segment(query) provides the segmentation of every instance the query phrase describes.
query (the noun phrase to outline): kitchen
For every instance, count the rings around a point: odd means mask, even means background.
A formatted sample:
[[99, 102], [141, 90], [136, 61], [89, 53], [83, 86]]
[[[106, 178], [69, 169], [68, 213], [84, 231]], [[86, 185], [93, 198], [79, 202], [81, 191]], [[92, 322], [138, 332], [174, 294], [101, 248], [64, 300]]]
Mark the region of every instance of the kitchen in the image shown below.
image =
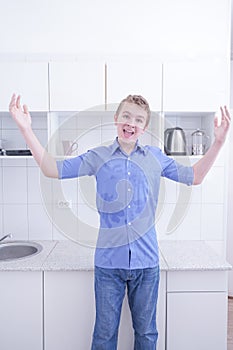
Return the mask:
[[[151, 103], [151, 107], [154, 112], [149, 131], [142, 141], [162, 146], [164, 130], [178, 124], [185, 130], [190, 153], [192, 140], [191, 135], [196, 129], [205, 127], [205, 132], [210, 138], [212, 134], [210, 127], [214, 115], [220, 104], [229, 104], [230, 62], [230, 1], [188, 1], [177, 1], [145, 1], [143, 9], [139, 2], [121, 1], [114, 5], [102, 0], [95, 4], [90, 1], [71, 1], [67, 4], [63, 1], [43, 1], [31, 3], [25, 0], [18, 4], [15, 0], [1, 6], [1, 31], [5, 37], [1, 39], [0, 66], [1, 81], [5, 83], [0, 96], [1, 138], [5, 143], [3, 148], [7, 150], [25, 149], [26, 145], [9, 115], [8, 106], [12, 92], [21, 93], [23, 102], [28, 104], [33, 120], [33, 127], [41, 142], [49, 147], [50, 151], [58, 156], [65, 156], [61, 140], [78, 140], [78, 154], [92, 146], [107, 142], [114, 137], [115, 131], [111, 121], [115, 104], [130, 92], [142, 91]], [[38, 288], [34, 292], [38, 294], [42, 283], [49, 288], [42, 296], [55, 301], [46, 317], [41, 315], [42, 306], [37, 305], [38, 323], [45, 317], [43, 328], [48, 337], [40, 348], [57, 348], [60, 338], [53, 340], [57, 327], [52, 328], [55, 306], [62, 294], [56, 299], [53, 292], [61, 284], [55, 271], [63, 272], [61, 277], [70, 282], [62, 283], [68, 289], [63, 293], [70, 293], [70, 285], [85, 299], [83, 288], [79, 290], [72, 277], [72, 271], [79, 266], [82, 271], [91, 269], [93, 254], [92, 244], [96, 234], [98, 218], [93, 201], [94, 183], [86, 183], [84, 179], [78, 184], [65, 182], [60, 189], [57, 182], [44, 179], [30, 155], [1, 157], [0, 188], [0, 236], [11, 232], [14, 240], [46, 241], [42, 253], [20, 261], [22, 270], [33, 270], [33, 264], [38, 275], [30, 274]], [[205, 297], [214, 291], [221, 297], [226, 291], [226, 276], [229, 267], [225, 260], [232, 264], [231, 252], [227, 252], [230, 236], [232, 196], [227, 195], [232, 182], [228, 181], [230, 165], [228, 161], [231, 137], [218, 158], [207, 182], [190, 193], [184, 193], [186, 197], [179, 204], [179, 213], [186, 213], [177, 224], [172, 215], [183, 187], [166, 182], [162, 183], [157, 225], [161, 251], [161, 262], [163, 269], [161, 287], [165, 289], [172, 269], [186, 268], [189, 272], [198, 263], [199, 274], [204, 264], [210, 285], [200, 286]], [[168, 294], [161, 293], [161, 316], [180, 287], [170, 280]], [[128, 338], [126, 332], [130, 317], [125, 304], [121, 341], [123, 350]], [[25, 304], [29, 303], [31, 283], [21, 271], [19, 279], [29, 286], [21, 291], [24, 296]], [[81, 271], [77, 278], [91, 291], [92, 280]], [[213, 285], [207, 271], [213, 266], [219, 285]], [[2, 262], [2, 269], [15, 270], [17, 262]], [[195, 162], [199, 155], [180, 158], [184, 162]], [[82, 246], [70, 245], [73, 240], [88, 246], [84, 255]], [[190, 292], [187, 285], [183, 287], [183, 303]], [[173, 349], [168, 338], [161, 348]], [[202, 263], [199, 253], [208, 254], [209, 258]], [[70, 250], [70, 259], [63, 255], [68, 245]], [[177, 267], [181, 255], [184, 259], [184, 266]], [[177, 256], [171, 254], [172, 244], [175, 244]], [[58, 266], [63, 257], [68, 265]], [[195, 254], [193, 262], [188, 259], [189, 254]], [[77, 111], [90, 110], [82, 115]], [[47, 266], [47, 270], [41, 270], [41, 265]], [[161, 331], [165, 339], [165, 326]], [[217, 180], [222, 181], [223, 186], [219, 186]], [[24, 328], [20, 330], [26, 334], [28, 330]], [[91, 315], [91, 304], [87, 313]], [[174, 321], [170, 318], [171, 328]], [[64, 324], [59, 320], [61, 329]], [[123, 80], [127, 75], [127, 83]]]

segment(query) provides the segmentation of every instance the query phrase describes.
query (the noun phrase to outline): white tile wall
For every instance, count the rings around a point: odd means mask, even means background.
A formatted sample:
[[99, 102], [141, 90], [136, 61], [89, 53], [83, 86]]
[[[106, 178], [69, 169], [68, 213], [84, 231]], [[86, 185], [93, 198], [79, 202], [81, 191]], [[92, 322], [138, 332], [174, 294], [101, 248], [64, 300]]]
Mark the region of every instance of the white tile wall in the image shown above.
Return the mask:
[[159, 193], [159, 197], [158, 199], [159, 203], [164, 203], [162, 202], [169, 203], [176, 203], [177, 195], [177, 184], [173, 181], [169, 179], [163, 178], [161, 178], [160, 188]]
[[80, 177], [78, 180], [78, 203], [83, 204], [88, 204], [93, 207], [95, 207], [96, 199], [96, 181], [94, 177], [90, 176], [83, 176], [85, 177]]
[[28, 196], [28, 203], [40, 204], [42, 203], [42, 199], [40, 181], [40, 172], [39, 167], [33, 166], [35, 167], [29, 166], [27, 168], [27, 176]]
[[[34, 159], [7, 159], [0, 159], [0, 233], [12, 233], [16, 239], [67, 239], [67, 236], [82, 241], [95, 241], [98, 231], [99, 219], [95, 204], [96, 190], [95, 178], [85, 177], [78, 179], [60, 181], [45, 178], [41, 173]], [[185, 239], [189, 240], [198, 239], [207, 240], [217, 247], [224, 238], [223, 226], [224, 222], [224, 170], [225, 153], [221, 152], [215, 165], [202, 185], [190, 187], [162, 178], [159, 199], [159, 205], [157, 209], [157, 230], [159, 239]], [[102, 118], [98, 115], [93, 118], [83, 118], [79, 119], [75, 116], [67, 125], [71, 128], [61, 129], [60, 138], [70, 136], [70, 131], [79, 138], [79, 154], [95, 146], [113, 141], [116, 136], [116, 127], [111, 123], [114, 113], [110, 113]], [[46, 143], [46, 118], [41, 119], [41, 115], [34, 115], [33, 121], [38, 137]], [[18, 141], [14, 133], [18, 132], [12, 122], [5, 115], [0, 121], [4, 127], [1, 131], [13, 132], [15, 138], [14, 142]], [[60, 199], [71, 201], [71, 208], [65, 209], [58, 208], [58, 203]], [[168, 231], [169, 225], [178, 200], [178, 213], [183, 215], [176, 215], [173, 221], [173, 230]], [[151, 136], [149, 132], [143, 136], [142, 143], [151, 143]], [[100, 125], [101, 121], [104, 125], [101, 130], [99, 126], [91, 130], [94, 125]], [[180, 197], [180, 191], [185, 192], [186, 196]], [[191, 164], [199, 159], [190, 158]], [[186, 128], [192, 128], [188, 123]], [[43, 205], [46, 200], [46, 207]], [[182, 157], [178, 160], [182, 162]]]
[[183, 240], [200, 240], [201, 238], [201, 205], [199, 204], [190, 204], [188, 207], [184, 204], [179, 204], [178, 207], [179, 212], [182, 213], [182, 217], [181, 221], [176, 230], [176, 232], [178, 239]]
[[3, 203], [3, 177], [2, 172], [3, 174], [2, 167], [2, 161], [0, 158], [0, 204]]
[[64, 239], [69, 238], [73, 238], [77, 237], [78, 228], [77, 209], [77, 205], [73, 204], [72, 208], [59, 208], [55, 205], [53, 205], [52, 210], [53, 233], [53, 239], [57, 239], [59, 238]]
[[89, 226], [96, 228], [100, 227], [99, 226], [99, 215], [96, 208], [90, 205], [84, 204], [79, 204], [78, 207], [78, 220]]
[[0, 234], [2, 237], [4, 233], [3, 232], [3, 206], [4, 205], [0, 204]]
[[22, 204], [26, 204], [27, 202], [27, 171], [26, 167], [5, 166], [4, 168], [3, 166], [3, 199], [4, 203], [11, 204], [15, 203]]
[[30, 239], [39, 240], [51, 240], [52, 238], [52, 223], [44, 208], [44, 206], [40, 204], [32, 204], [28, 205], [28, 227], [29, 235]]
[[3, 211], [4, 218], [3, 225], [3, 230], [4, 234], [6, 234], [10, 233], [13, 235], [13, 239], [21, 239], [26, 240], [29, 238], [28, 223], [28, 208], [27, 204], [23, 204], [22, 203], [18, 204], [4, 204]]
[[[65, 179], [61, 181], [60, 182], [61, 189], [64, 197], [64, 200], [68, 201], [73, 204], [77, 204], [78, 200], [78, 181], [75, 177], [74, 179]], [[56, 196], [55, 193], [54, 196]], [[59, 198], [58, 199], [59, 201]]]
[[204, 180], [203, 184], [202, 195], [202, 199], [203, 203], [223, 203], [224, 201], [224, 181], [223, 183], [224, 175], [224, 168], [222, 167], [213, 167], [209, 172]]
[[209, 204], [202, 204], [202, 214], [201, 218], [202, 222], [202, 239], [212, 241], [216, 241], [220, 240], [224, 238], [224, 205], [222, 204], [217, 204], [215, 203], [211, 204], [207, 203]]

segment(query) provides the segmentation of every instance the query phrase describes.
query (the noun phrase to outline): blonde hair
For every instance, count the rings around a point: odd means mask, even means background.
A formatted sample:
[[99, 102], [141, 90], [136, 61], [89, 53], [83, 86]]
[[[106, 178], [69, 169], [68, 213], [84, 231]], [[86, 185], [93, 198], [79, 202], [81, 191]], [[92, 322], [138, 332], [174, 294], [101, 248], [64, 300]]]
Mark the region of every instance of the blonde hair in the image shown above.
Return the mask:
[[116, 115], [118, 116], [122, 107], [124, 106], [122, 105], [126, 102], [137, 104], [139, 106], [147, 112], [147, 117], [146, 126], [149, 124], [150, 118], [151, 113], [149, 105], [146, 99], [140, 95], [129, 95], [121, 101], [116, 111]]

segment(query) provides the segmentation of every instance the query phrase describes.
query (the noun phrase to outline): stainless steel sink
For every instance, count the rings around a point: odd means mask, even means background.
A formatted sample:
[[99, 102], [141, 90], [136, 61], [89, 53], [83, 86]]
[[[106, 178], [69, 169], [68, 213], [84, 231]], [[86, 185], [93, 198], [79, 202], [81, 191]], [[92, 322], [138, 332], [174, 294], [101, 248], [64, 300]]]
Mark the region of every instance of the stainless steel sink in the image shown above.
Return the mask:
[[35, 242], [21, 241], [14, 241], [10, 242], [0, 243], [0, 261], [18, 260], [21, 259], [28, 257], [33, 256], [41, 252], [43, 248], [42, 247], [41, 245]]

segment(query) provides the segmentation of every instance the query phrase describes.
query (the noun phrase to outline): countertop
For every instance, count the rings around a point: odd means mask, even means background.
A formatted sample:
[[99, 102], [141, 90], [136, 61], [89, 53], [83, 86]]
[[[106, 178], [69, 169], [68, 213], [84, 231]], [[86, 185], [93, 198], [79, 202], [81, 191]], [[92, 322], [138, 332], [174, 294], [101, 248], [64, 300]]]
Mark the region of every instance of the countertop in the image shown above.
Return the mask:
[[[73, 271], [84, 270], [86, 271], [93, 270], [94, 264], [94, 249], [91, 244], [86, 243], [82, 245], [68, 240], [62, 241], [34, 241], [42, 245], [43, 249], [39, 254], [21, 259], [9, 261], [0, 261], [0, 271]], [[226, 260], [216, 254], [214, 250], [207, 245], [204, 241], [159, 241], [160, 261], [160, 267], [162, 271], [191, 270], [231, 270], [231, 265], [226, 262]]]
[[231, 265], [223, 258], [216, 253], [206, 242], [202, 241], [160, 241], [159, 244], [161, 253], [165, 260], [170, 271], [181, 270], [231, 270]]

